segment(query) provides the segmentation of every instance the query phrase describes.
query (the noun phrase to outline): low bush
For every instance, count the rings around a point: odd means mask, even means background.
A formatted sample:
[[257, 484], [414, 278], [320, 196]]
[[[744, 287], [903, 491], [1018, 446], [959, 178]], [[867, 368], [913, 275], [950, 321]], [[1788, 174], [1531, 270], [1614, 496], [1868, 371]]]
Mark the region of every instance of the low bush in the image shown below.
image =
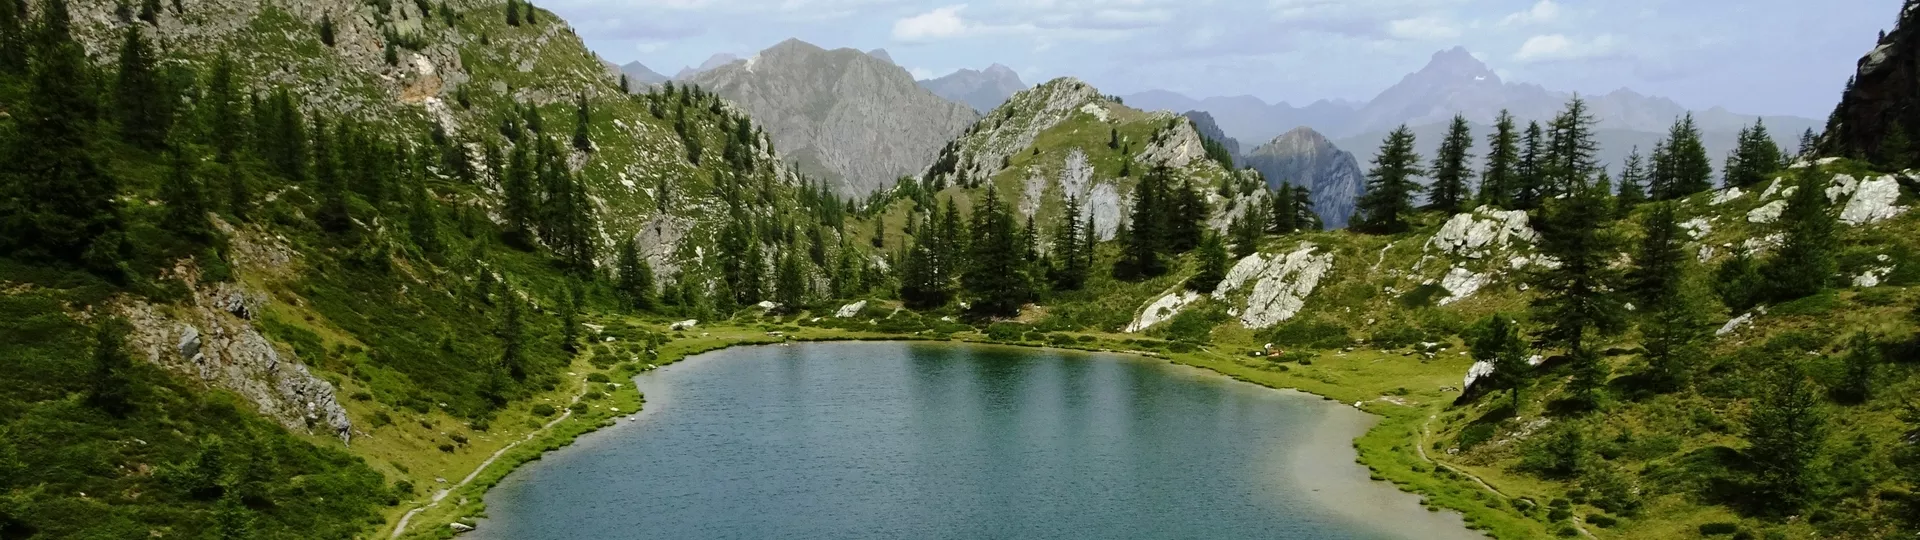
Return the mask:
[[548, 417], [558, 413], [555, 407], [549, 404], [542, 403], [534, 405], [531, 409], [531, 413], [537, 416], [544, 417]]

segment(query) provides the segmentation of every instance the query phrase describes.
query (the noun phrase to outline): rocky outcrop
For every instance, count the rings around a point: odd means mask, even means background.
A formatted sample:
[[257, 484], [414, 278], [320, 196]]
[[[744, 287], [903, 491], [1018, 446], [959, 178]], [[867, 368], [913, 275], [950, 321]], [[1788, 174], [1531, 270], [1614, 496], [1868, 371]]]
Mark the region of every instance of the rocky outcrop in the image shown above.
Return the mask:
[[1285, 255], [1278, 255], [1264, 261], [1257, 272], [1240, 267], [1249, 263], [1245, 258], [1229, 273], [1229, 278], [1241, 273], [1241, 282], [1251, 280], [1255, 282], [1247, 298], [1245, 309], [1240, 314], [1241, 323], [1248, 328], [1264, 328], [1292, 318], [1303, 308], [1307, 297], [1332, 268], [1333, 258], [1332, 253], [1316, 254], [1317, 246], [1304, 242], [1299, 249]]
[[730, 63], [696, 75], [687, 81], [713, 91], [744, 108], [771, 136], [779, 150], [804, 173], [828, 180], [844, 195], [863, 196], [891, 184], [900, 177], [917, 172], [934, 159], [943, 146], [973, 123], [978, 114], [963, 105], [945, 100], [918, 86], [906, 70], [855, 49], [826, 50], [798, 40], [787, 40], [744, 61]]
[[865, 309], [868, 304], [864, 299], [850, 304], [845, 305], [838, 309], [835, 314], [835, 318], [849, 318], [858, 315], [861, 311]]
[[[1920, 5], [1907, 2], [1893, 29], [1889, 31], [1857, 62], [1855, 74], [1849, 83], [1822, 136], [1821, 153], [1825, 155], [1875, 159], [1881, 158], [1889, 148], [1883, 148], [1896, 130], [1903, 133], [1911, 145], [1920, 132], [1920, 75], [1920, 16]], [[1911, 154], [1915, 148], [1910, 146], [1897, 151]]]
[[114, 309], [132, 325], [128, 343], [150, 361], [177, 374], [243, 396], [263, 414], [291, 430], [350, 439], [352, 422], [336, 398], [333, 385], [315, 375], [290, 351], [281, 351], [254, 326], [253, 320], [269, 300], [267, 296], [231, 282], [201, 283], [198, 270], [187, 262], [173, 269], [172, 276], [193, 284], [190, 302], [168, 307], [137, 300], [125, 300]]
[[1134, 156], [1134, 162], [1146, 166], [1164, 165], [1176, 169], [1183, 169], [1198, 161], [1206, 158], [1205, 149], [1200, 136], [1190, 121], [1182, 117], [1171, 123], [1171, 127], [1158, 132], [1149, 140], [1148, 145]]
[[1347, 226], [1359, 197], [1365, 193], [1365, 178], [1357, 160], [1351, 153], [1339, 149], [1319, 133], [1305, 127], [1295, 129], [1249, 152], [1244, 159], [1244, 164], [1257, 170], [1266, 177], [1269, 187], [1284, 185], [1307, 185], [1313, 202], [1313, 208], [1327, 228], [1341, 228]]
[[1237, 164], [1242, 149], [1239, 141], [1229, 136], [1221, 129], [1213, 116], [1205, 111], [1193, 110], [1180, 114], [1192, 122], [1196, 131], [1203, 137], [1221, 144], [1235, 159]]
[[945, 99], [967, 105], [982, 114], [992, 111], [1007, 101], [1014, 95], [1028, 87], [1011, 68], [998, 64], [994, 64], [983, 70], [961, 69], [951, 74], [934, 79], [918, 81], [920, 86]]
[[1146, 305], [1128, 326], [1123, 331], [1127, 333], [1135, 333], [1151, 327], [1171, 318], [1176, 315], [1185, 307], [1201, 298], [1200, 294], [1186, 290], [1180, 290], [1162, 296]]
[[1904, 213], [1907, 208], [1895, 204], [1901, 194], [1897, 180], [1891, 175], [1862, 179], [1853, 187], [1851, 196], [1840, 214], [1840, 221], [1849, 225], [1864, 225], [1896, 217]]
[[955, 165], [956, 171], [946, 176], [947, 184], [954, 184], [961, 173], [970, 178], [988, 178], [999, 171], [1002, 164], [1015, 153], [1027, 151], [1041, 133], [1078, 114], [1091, 114], [1083, 111], [1086, 105], [1105, 107], [1105, 101], [1095, 88], [1077, 79], [1067, 77], [1053, 80], [1017, 94], [985, 118], [961, 141]]
[[1426, 248], [1446, 254], [1471, 258], [1484, 258], [1489, 251], [1506, 248], [1510, 242], [1518, 241], [1532, 243], [1538, 236], [1530, 226], [1526, 211], [1506, 211], [1488, 206], [1481, 206], [1472, 212], [1456, 214], [1445, 223], [1427, 243]]

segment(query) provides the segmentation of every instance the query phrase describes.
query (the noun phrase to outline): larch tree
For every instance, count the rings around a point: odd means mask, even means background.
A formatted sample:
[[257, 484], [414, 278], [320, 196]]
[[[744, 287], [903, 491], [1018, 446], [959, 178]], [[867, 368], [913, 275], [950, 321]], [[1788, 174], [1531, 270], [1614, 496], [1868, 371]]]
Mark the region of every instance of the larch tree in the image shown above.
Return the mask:
[[1546, 157], [1546, 142], [1544, 133], [1538, 122], [1530, 122], [1524, 134], [1523, 141], [1515, 169], [1515, 184], [1512, 188], [1515, 209], [1532, 210], [1538, 208], [1548, 195], [1543, 171]]
[[1794, 360], [1787, 359], [1760, 389], [1759, 398], [1752, 405], [1745, 421], [1747, 446], [1743, 451], [1749, 465], [1746, 495], [1764, 510], [1776, 515], [1788, 515], [1796, 512], [1810, 502], [1817, 484], [1815, 465], [1827, 436], [1827, 418], [1814, 384]]
[[1653, 159], [1654, 192], [1651, 197], [1656, 200], [1670, 200], [1712, 189], [1712, 166], [1700, 139], [1701, 135], [1690, 113], [1675, 121], [1670, 128], [1668, 136], [1656, 150]]
[[1644, 158], [1635, 146], [1624, 162], [1619, 179], [1618, 194], [1615, 201], [1616, 208], [1623, 214], [1642, 204], [1647, 201], [1647, 174]]
[[1376, 234], [1398, 234], [1411, 228], [1410, 220], [1415, 211], [1413, 204], [1413, 195], [1421, 189], [1415, 178], [1423, 174], [1420, 157], [1415, 150], [1415, 135], [1403, 124], [1387, 136], [1373, 161], [1373, 166], [1368, 175], [1368, 190], [1357, 203], [1359, 218], [1356, 228], [1364, 232]]
[[1467, 120], [1461, 115], [1456, 114], [1449, 126], [1448, 131], [1437, 151], [1431, 167], [1433, 182], [1428, 189], [1428, 208], [1448, 214], [1459, 212], [1466, 208], [1472, 195], [1468, 184], [1471, 171], [1468, 161], [1474, 157], [1470, 150], [1474, 143]]
[[1768, 175], [1778, 170], [1782, 165], [1781, 151], [1767, 132], [1763, 121], [1757, 118], [1753, 125], [1742, 129], [1739, 134], [1736, 148], [1727, 158], [1723, 169], [1727, 186], [1745, 187], [1757, 185], [1767, 180]]
[[1789, 198], [1779, 221], [1786, 238], [1778, 251], [1766, 261], [1761, 270], [1768, 288], [1764, 295], [1774, 301], [1786, 301], [1815, 294], [1829, 286], [1838, 270], [1837, 255], [1836, 220], [1828, 211], [1831, 204], [1825, 193], [1825, 183], [1811, 166], [1800, 170], [1794, 193]]
[[1537, 248], [1540, 253], [1558, 261], [1560, 265], [1535, 272], [1531, 281], [1539, 295], [1532, 303], [1536, 319], [1546, 325], [1537, 335], [1538, 342], [1544, 346], [1562, 348], [1573, 359], [1574, 375], [1569, 391], [1575, 401], [1589, 407], [1598, 406], [1608, 374], [1607, 366], [1596, 348], [1595, 338], [1615, 334], [1625, 328], [1625, 317], [1619, 274], [1610, 264], [1618, 241], [1606, 228], [1608, 216], [1604, 195], [1592, 184], [1577, 182], [1567, 197], [1555, 201], [1546, 208]]
[[1524, 393], [1530, 381], [1529, 375], [1533, 368], [1528, 362], [1527, 349], [1518, 323], [1505, 314], [1496, 314], [1485, 323], [1471, 339], [1471, 356], [1478, 362], [1487, 362], [1495, 368], [1485, 381], [1491, 388], [1508, 390], [1512, 408], [1517, 413], [1522, 403]]
[[1518, 180], [1517, 163], [1519, 158], [1518, 135], [1512, 115], [1503, 109], [1497, 118], [1493, 133], [1488, 136], [1488, 152], [1482, 173], [1479, 198], [1481, 203], [1503, 208], [1512, 208], [1516, 184]]

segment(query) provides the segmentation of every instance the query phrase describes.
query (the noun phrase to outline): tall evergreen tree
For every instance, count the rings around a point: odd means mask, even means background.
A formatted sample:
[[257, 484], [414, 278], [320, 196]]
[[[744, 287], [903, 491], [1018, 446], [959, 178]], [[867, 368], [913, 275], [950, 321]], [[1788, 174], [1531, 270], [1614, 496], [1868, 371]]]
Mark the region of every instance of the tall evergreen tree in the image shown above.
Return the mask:
[[238, 84], [235, 79], [233, 61], [227, 52], [223, 51], [215, 60], [208, 79], [205, 100], [207, 115], [206, 126], [219, 163], [232, 164], [245, 139], [245, 128], [241, 115]]
[[0, 165], [0, 254], [80, 263], [97, 272], [117, 278], [127, 249], [119, 207], [114, 200], [119, 194], [119, 182], [98, 163], [92, 148], [99, 109], [92, 81], [92, 68], [82, 48], [71, 36], [71, 23], [65, 0], [49, 0], [41, 10], [27, 90], [13, 112], [13, 131], [4, 163]]
[[573, 147], [577, 150], [583, 152], [590, 152], [594, 149], [589, 137], [590, 112], [587, 97], [583, 94], [578, 97], [575, 118], [575, 129], [572, 140]]
[[339, 172], [339, 160], [334, 146], [335, 140], [322, 119], [316, 118], [312, 129], [313, 139], [315, 190], [319, 204], [314, 219], [322, 228], [332, 232], [343, 232], [352, 228], [353, 222], [350, 215], [345, 182]]
[[1881, 348], [1869, 334], [1861, 333], [1849, 340], [1850, 351], [1842, 359], [1843, 374], [1840, 381], [1830, 392], [1835, 400], [1843, 404], [1856, 405], [1866, 403], [1873, 397], [1876, 384], [1878, 367], [1883, 362], [1883, 354]]
[[581, 334], [580, 316], [582, 297], [578, 283], [568, 278], [559, 301], [559, 307], [561, 322], [561, 347], [570, 353], [579, 353], [579, 342]]
[[1232, 254], [1236, 259], [1248, 257], [1256, 252], [1267, 220], [1265, 207], [1258, 205], [1250, 205], [1241, 216], [1235, 218], [1229, 228], [1229, 233], [1232, 237]]
[[802, 259], [790, 246], [784, 252], [777, 269], [775, 283], [775, 301], [784, 312], [794, 313], [804, 308], [808, 291], [808, 286]]
[[653, 272], [646, 258], [642, 257], [635, 242], [627, 241], [622, 243], [617, 267], [618, 271], [616, 289], [629, 308], [638, 311], [652, 311], [656, 303]]
[[1817, 152], [1818, 142], [1817, 136], [1812, 128], [1807, 128], [1800, 137], [1799, 142], [1799, 146], [1796, 154], [1798, 159], [1803, 160], [1811, 160]]
[[1606, 228], [1607, 213], [1604, 196], [1591, 184], [1577, 182], [1568, 196], [1549, 205], [1541, 225], [1539, 251], [1559, 262], [1559, 266], [1540, 271], [1531, 279], [1540, 296], [1533, 301], [1536, 318], [1547, 325], [1536, 337], [1542, 345], [1564, 349], [1573, 358], [1574, 376], [1570, 389], [1573, 399], [1590, 407], [1598, 404], [1608, 374], [1604, 361], [1589, 338], [1618, 333], [1625, 325], [1618, 273], [1610, 264], [1617, 242]]
[[1224, 278], [1228, 268], [1228, 256], [1224, 240], [1217, 234], [1207, 232], [1196, 253], [1199, 269], [1186, 283], [1186, 288], [1201, 293], [1212, 293]]
[[165, 178], [160, 195], [167, 209], [165, 226], [185, 238], [195, 241], [205, 241], [212, 236], [211, 224], [206, 214], [209, 208], [202, 187], [194, 172], [194, 164], [187, 151], [177, 148], [170, 151], [169, 172]]
[[306, 130], [306, 120], [285, 88], [275, 90], [263, 107], [255, 108], [256, 124], [261, 128], [256, 130], [255, 144], [261, 147], [261, 153], [268, 163], [270, 170], [290, 181], [303, 182], [308, 179], [308, 136]]
[[1053, 252], [1054, 266], [1051, 274], [1053, 287], [1057, 290], [1077, 290], [1083, 285], [1088, 273], [1088, 259], [1083, 252], [1085, 243], [1082, 236], [1092, 235], [1092, 231], [1082, 228], [1082, 208], [1077, 196], [1069, 194], [1060, 224], [1056, 227], [1053, 242]]
[[503, 194], [503, 211], [507, 229], [505, 238], [508, 244], [524, 249], [531, 249], [534, 244], [534, 228], [538, 213], [531, 160], [528, 150], [529, 144], [516, 144], [510, 155], [504, 177]]
[[518, 0], [508, 0], [506, 3], [506, 21], [509, 26], [518, 27], [521, 23], [521, 18]]
[[1293, 200], [1298, 230], [1308, 230], [1317, 231], [1323, 229], [1323, 222], [1321, 218], [1313, 209], [1313, 203], [1310, 197], [1309, 187], [1302, 185], [1293, 187]]
[[95, 327], [91, 376], [88, 380], [89, 387], [85, 398], [87, 404], [114, 417], [125, 417], [135, 409], [136, 377], [132, 372], [135, 368], [130, 356], [125, 350], [125, 336], [128, 330], [126, 321], [116, 318], [106, 318]]
[[1652, 210], [1641, 219], [1643, 234], [1633, 258], [1633, 265], [1627, 274], [1627, 282], [1634, 299], [1642, 305], [1651, 305], [1661, 298], [1672, 294], [1677, 286], [1682, 264], [1689, 259], [1685, 249], [1685, 234], [1681, 229], [1675, 204], [1671, 202], [1654, 203]]
[[1763, 508], [1777, 515], [1786, 515], [1797, 511], [1809, 502], [1817, 482], [1813, 468], [1826, 438], [1826, 417], [1812, 382], [1793, 360], [1787, 360], [1760, 389], [1759, 399], [1754, 402], [1745, 421], [1748, 446], [1744, 451], [1751, 469], [1746, 495]]
[[1289, 234], [1301, 230], [1300, 215], [1297, 210], [1293, 187], [1289, 184], [1282, 184], [1272, 192], [1270, 211], [1268, 212], [1269, 230], [1277, 234]]
[[19, 0], [0, 0], [0, 74], [11, 75], [23, 75], [27, 72], [29, 55], [28, 46], [28, 27], [27, 20], [28, 14], [24, 8], [24, 3]]
[[1761, 272], [1769, 286], [1765, 295], [1776, 301], [1796, 299], [1817, 293], [1829, 286], [1837, 270], [1836, 220], [1828, 212], [1830, 202], [1825, 193], [1825, 183], [1810, 166], [1799, 171], [1796, 191], [1789, 197], [1780, 221], [1785, 234], [1784, 242], [1776, 254], [1768, 259]]
[[1728, 156], [1723, 169], [1727, 185], [1744, 187], [1756, 185], [1766, 180], [1769, 174], [1778, 170], [1782, 164], [1782, 158], [1780, 150], [1766, 130], [1763, 120], [1756, 119], [1755, 125], [1740, 130], [1736, 149]]
[[902, 259], [900, 278], [900, 298], [909, 308], [922, 309], [944, 306], [949, 298], [950, 290], [946, 283], [942, 282], [935, 267], [937, 263], [934, 247], [930, 241], [932, 225], [926, 224], [920, 233], [916, 234]]
[[1653, 159], [1653, 200], [1671, 200], [1711, 189], [1712, 167], [1700, 138], [1700, 133], [1689, 112], [1673, 124], [1667, 137], [1656, 150]]
[[1517, 412], [1522, 404], [1523, 395], [1530, 381], [1528, 376], [1534, 366], [1529, 365], [1526, 344], [1522, 341], [1519, 324], [1510, 317], [1503, 314], [1496, 314], [1489, 319], [1474, 336], [1471, 346], [1471, 356], [1478, 362], [1489, 362], [1495, 370], [1484, 380], [1491, 388], [1508, 390], [1512, 409]]
[[1195, 249], [1201, 240], [1206, 227], [1205, 222], [1210, 212], [1201, 192], [1184, 182], [1165, 193], [1166, 219], [1163, 241], [1163, 248], [1172, 253], [1183, 253]]
[[1473, 156], [1470, 151], [1474, 143], [1469, 126], [1464, 116], [1456, 114], [1436, 153], [1430, 170], [1434, 181], [1428, 189], [1428, 208], [1450, 215], [1466, 209], [1472, 196], [1468, 178], [1472, 173], [1468, 162]]
[[1623, 213], [1627, 212], [1647, 201], [1647, 174], [1643, 157], [1635, 146], [1626, 159], [1621, 173], [1616, 204], [1617, 209]]
[[1512, 208], [1518, 177], [1517, 167], [1519, 158], [1518, 135], [1512, 115], [1503, 109], [1496, 120], [1494, 133], [1490, 134], [1488, 140], [1489, 149], [1482, 175], [1479, 200], [1483, 203], [1502, 208]]
[[1019, 231], [1008, 208], [1001, 202], [994, 187], [989, 184], [985, 199], [974, 211], [973, 220], [970, 264], [962, 277], [963, 286], [970, 300], [970, 310], [977, 314], [987, 316], [1009, 316], [1017, 314], [1020, 307], [1032, 298], [1032, 283], [1022, 256]]
[[1414, 178], [1423, 174], [1420, 164], [1421, 159], [1415, 150], [1415, 135], [1403, 124], [1387, 136], [1373, 162], [1373, 166], [1368, 175], [1368, 190], [1357, 202], [1357, 210], [1360, 217], [1355, 228], [1361, 231], [1376, 234], [1396, 234], [1409, 230], [1413, 209], [1413, 194], [1421, 189]]
[[1597, 122], [1583, 99], [1576, 95], [1568, 102], [1563, 110], [1549, 125], [1548, 146], [1541, 169], [1550, 193], [1557, 195], [1571, 193], [1577, 189], [1586, 187], [1599, 169], [1597, 154], [1598, 146], [1593, 130]]
[[1705, 335], [1706, 314], [1703, 307], [1710, 302], [1692, 276], [1691, 259], [1685, 251], [1685, 237], [1680, 227], [1674, 202], [1659, 202], [1642, 220], [1643, 233], [1626, 280], [1631, 294], [1647, 315], [1640, 327], [1643, 340], [1643, 360], [1647, 363], [1646, 380], [1657, 391], [1676, 390], [1686, 383], [1690, 366], [1702, 357], [1701, 343]]
[[403, 163], [407, 176], [408, 231], [416, 247], [428, 254], [438, 254], [444, 246], [439, 237], [439, 224], [431, 194], [425, 182], [424, 165], [416, 163], [410, 166]]
[[1544, 172], [1547, 156], [1546, 138], [1538, 122], [1529, 122], [1515, 169], [1515, 184], [1513, 188], [1514, 206], [1518, 209], [1532, 210], [1538, 208], [1549, 194]]
[[1116, 276], [1129, 279], [1154, 277], [1163, 274], [1167, 269], [1161, 255], [1166, 249], [1168, 232], [1166, 230], [1169, 219], [1167, 213], [1170, 170], [1163, 166], [1154, 168], [1137, 183], [1129, 220], [1128, 234], [1124, 244], [1122, 257], [1115, 267]]

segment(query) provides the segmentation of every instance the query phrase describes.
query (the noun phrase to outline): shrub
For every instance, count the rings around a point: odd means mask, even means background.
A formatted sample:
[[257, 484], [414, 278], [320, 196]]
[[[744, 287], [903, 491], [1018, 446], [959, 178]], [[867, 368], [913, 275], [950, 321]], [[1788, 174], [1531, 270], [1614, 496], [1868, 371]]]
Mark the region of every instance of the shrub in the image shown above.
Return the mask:
[[1571, 510], [1569, 508], [1555, 507], [1550, 510], [1548, 514], [1548, 520], [1551, 522], [1556, 522], [1565, 520], [1569, 518], [1573, 515]]
[[1320, 349], [1335, 349], [1349, 345], [1352, 341], [1349, 329], [1341, 323], [1322, 320], [1312, 315], [1297, 318], [1274, 327], [1263, 334], [1264, 339], [1289, 347], [1302, 347]]
[[532, 414], [542, 417], [548, 417], [554, 415], [557, 411], [555, 407], [549, 404], [542, 403], [534, 405], [531, 409]]
[[606, 383], [610, 381], [607, 375], [603, 373], [591, 373], [586, 378], [587, 381], [595, 383]]
[[1736, 524], [1729, 522], [1712, 522], [1699, 525], [1698, 528], [1699, 533], [1704, 536], [1725, 535], [1729, 535], [1735, 533], [1738, 529]]
[[1585, 518], [1586, 522], [1600, 528], [1610, 528], [1618, 524], [1615, 518], [1602, 514], [1588, 514]]
[[455, 444], [464, 445], [468, 444], [468, 440], [463, 434], [455, 433], [448, 436]]
[[1475, 423], [1462, 430], [1457, 442], [1462, 451], [1469, 450], [1492, 439], [1496, 431], [1496, 426], [1490, 423]]
[[1025, 326], [1017, 323], [1003, 322], [991, 324], [987, 329], [986, 333], [989, 339], [996, 341], [1018, 341], [1020, 337], [1025, 331]]
[[1400, 296], [1398, 300], [1401, 305], [1408, 308], [1421, 308], [1433, 306], [1437, 299], [1451, 293], [1437, 284], [1424, 284]]
[[576, 414], [580, 414], [584, 413], [588, 410], [588, 406], [584, 403], [575, 403], [568, 407], [567, 409]]
[[605, 394], [596, 390], [586, 392], [583, 396], [583, 400], [599, 400], [604, 398]]
[[1369, 336], [1371, 343], [1375, 346], [1385, 349], [1396, 349], [1413, 345], [1422, 342], [1431, 341], [1427, 332], [1419, 328], [1400, 321], [1390, 321], [1383, 324]]
[[438, 445], [438, 449], [444, 453], [452, 453], [455, 449], [454, 445], [449, 443], [442, 443]]

